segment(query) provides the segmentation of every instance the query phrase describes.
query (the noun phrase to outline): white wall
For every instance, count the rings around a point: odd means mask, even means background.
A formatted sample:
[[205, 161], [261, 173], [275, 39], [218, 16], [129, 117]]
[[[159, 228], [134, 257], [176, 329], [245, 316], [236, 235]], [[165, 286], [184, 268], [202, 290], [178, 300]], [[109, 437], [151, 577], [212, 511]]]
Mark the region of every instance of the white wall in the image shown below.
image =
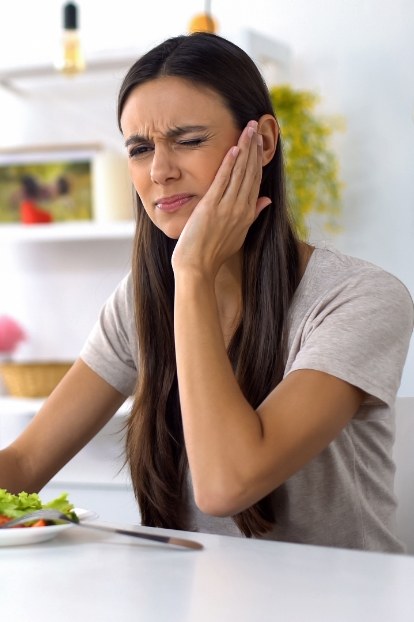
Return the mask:
[[76, 242], [70, 241], [48, 242], [21, 242], [4, 245], [0, 250], [0, 311], [18, 319], [28, 335], [27, 341], [20, 346], [15, 358], [22, 360], [74, 360], [83, 344], [98, 315], [99, 309], [122, 277], [129, 270], [131, 245], [129, 240], [86, 240]]
[[[414, 295], [414, 192], [412, 171], [414, 160], [414, 81], [411, 76], [414, 63], [414, 3], [410, 0], [290, 0], [284, 3], [262, 0], [252, 3], [245, 0], [212, 2], [212, 9], [220, 24], [222, 34], [229, 35], [247, 26], [288, 44], [292, 51], [291, 80], [295, 86], [316, 89], [323, 98], [323, 110], [346, 118], [347, 130], [337, 141], [345, 187], [343, 225], [343, 233], [332, 240], [341, 250], [371, 260], [399, 276]], [[120, 140], [115, 127], [114, 102], [119, 81], [116, 76], [111, 84], [100, 85], [99, 81], [85, 86], [85, 95], [75, 101], [68, 95], [52, 104], [44, 93], [28, 100], [0, 92], [0, 146], [46, 143], [52, 141], [99, 140], [120, 149]], [[125, 48], [139, 52], [165, 37], [185, 32], [189, 19], [203, 8], [204, 3], [185, 0], [174, 4], [165, 0], [146, 4], [120, 0], [115, 3], [80, 0], [82, 28], [87, 53]], [[46, 61], [55, 54], [61, 3], [56, 0], [43, 0], [40, 4], [25, 0], [9, 5], [3, 16], [0, 43], [0, 67]], [[414, 395], [414, 351], [412, 346], [399, 394]], [[3, 266], [0, 276], [0, 312], [6, 310], [9, 298]], [[314, 229], [313, 238], [328, 237], [324, 232]], [[71, 119], [70, 123], [61, 122], [63, 112]], [[88, 255], [83, 253], [84, 265], [88, 264]], [[81, 281], [82, 270], [75, 269]], [[105, 264], [103, 279], [109, 266]]]

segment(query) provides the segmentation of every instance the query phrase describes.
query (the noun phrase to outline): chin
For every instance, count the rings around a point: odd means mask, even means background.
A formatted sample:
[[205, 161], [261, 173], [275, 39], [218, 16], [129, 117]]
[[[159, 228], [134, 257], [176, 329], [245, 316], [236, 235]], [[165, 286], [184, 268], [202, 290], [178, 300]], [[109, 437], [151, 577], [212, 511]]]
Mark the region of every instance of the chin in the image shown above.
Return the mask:
[[158, 228], [170, 239], [178, 240], [184, 228], [188, 218], [185, 218], [184, 223], [182, 219], [178, 219], [174, 222], [173, 218], [168, 224], [164, 223], [161, 225], [160, 223], [155, 223]]
[[163, 233], [169, 238], [173, 240], [178, 240], [182, 232], [183, 228], [178, 229], [168, 228], [168, 230], [162, 229]]

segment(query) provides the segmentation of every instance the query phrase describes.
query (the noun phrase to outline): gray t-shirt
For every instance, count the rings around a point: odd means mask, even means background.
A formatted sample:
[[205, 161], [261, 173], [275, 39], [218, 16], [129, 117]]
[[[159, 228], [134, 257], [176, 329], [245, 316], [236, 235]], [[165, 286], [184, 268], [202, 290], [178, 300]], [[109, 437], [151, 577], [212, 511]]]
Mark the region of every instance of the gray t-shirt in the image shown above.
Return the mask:
[[[362, 389], [367, 395], [357, 414], [333, 442], [273, 493], [276, 523], [265, 539], [371, 550], [402, 551], [403, 547], [395, 536], [395, 518], [396, 502], [393, 491], [394, 469], [392, 450], [394, 438], [394, 405], [413, 327], [413, 305], [409, 292], [398, 279], [370, 263], [344, 255], [331, 248], [315, 248], [292, 302], [289, 320], [288, 358], [284, 375], [298, 369], [314, 369], [329, 373]], [[137, 344], [133, 316], [132, 280], [128, 274], [105, 306], [99, 319], [81, 353], [83, 360], [109, 383], [126, 395], [132, 395], [136, 381]], [[190, 483], [189, 525], [196, 531], [238, 536], [242, 535], [231, 518], [218, 518], [201, 513], [194, 504]]]

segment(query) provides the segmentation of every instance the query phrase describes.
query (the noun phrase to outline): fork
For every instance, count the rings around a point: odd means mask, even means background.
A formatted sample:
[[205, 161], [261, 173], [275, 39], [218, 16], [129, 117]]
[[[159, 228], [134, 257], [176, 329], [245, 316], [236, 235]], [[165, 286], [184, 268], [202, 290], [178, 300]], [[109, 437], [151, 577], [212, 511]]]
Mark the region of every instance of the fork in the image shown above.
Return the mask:
[[203, 545], [197, 542], [186, 539], [146, 533], [142, 531], [100, 524], [79, 522], [56, 510], [50, 509], [43, 509], [34, 511], [0, 525], [0, 529], [5, 529], [12, 528], [21, 524], [42, 519], [47, 520], [59, 521], [85, 528], [135, 537], [165, 544], [197, 550], [203, 549]]

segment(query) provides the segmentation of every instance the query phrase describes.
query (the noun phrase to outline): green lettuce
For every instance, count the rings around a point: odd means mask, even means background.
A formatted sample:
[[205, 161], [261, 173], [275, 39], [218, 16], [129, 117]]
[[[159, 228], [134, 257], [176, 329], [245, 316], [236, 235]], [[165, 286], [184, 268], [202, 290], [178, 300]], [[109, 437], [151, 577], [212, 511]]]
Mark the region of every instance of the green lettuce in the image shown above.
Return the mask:
[[42, 509], [55, 509], [63, 513], [76, 520], [77, 520], [73, 505], [69, 502], [67, 493], [63, 493], [58, 497], [49, 502], [44, 504], [41, 500], [40, 496], [36, 493], [19, 492], [16, 496], [4, 489], [0, 489], [0, 514], [9, 518], [18, 518], [29, 512]]

